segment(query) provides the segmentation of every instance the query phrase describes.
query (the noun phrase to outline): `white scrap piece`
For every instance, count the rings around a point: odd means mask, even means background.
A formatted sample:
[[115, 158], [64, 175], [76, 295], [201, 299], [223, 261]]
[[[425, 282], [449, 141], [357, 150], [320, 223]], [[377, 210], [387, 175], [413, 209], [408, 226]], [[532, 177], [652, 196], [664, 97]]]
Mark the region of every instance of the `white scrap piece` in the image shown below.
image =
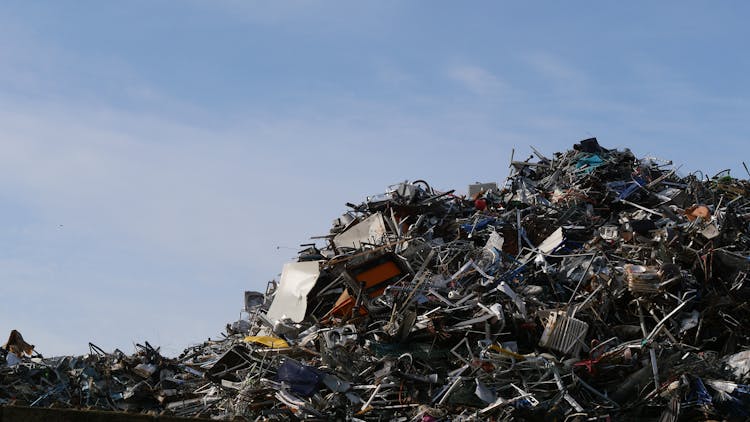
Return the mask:
[[333, 239], [333, 244], [338, 248], [352, 248], [357, 249], [361, 248], [362, 243], [378, 244], [382, 244], [386, 234], [386, 226], [382, 214], [378, 212], [359, 222], [340, 234], [336, 235]]
[[295, 322], [300, 322], [304, 319], [307, 307], [307, 295], [314, 287], [320, 273], [319, 265], [320, 261], [306, 261], [300, 262], [288, 263], [284, 265], [279, 284], [272, 303], [267, 313], [267, 319], [271, 321], [276, 321], [288, 318]]

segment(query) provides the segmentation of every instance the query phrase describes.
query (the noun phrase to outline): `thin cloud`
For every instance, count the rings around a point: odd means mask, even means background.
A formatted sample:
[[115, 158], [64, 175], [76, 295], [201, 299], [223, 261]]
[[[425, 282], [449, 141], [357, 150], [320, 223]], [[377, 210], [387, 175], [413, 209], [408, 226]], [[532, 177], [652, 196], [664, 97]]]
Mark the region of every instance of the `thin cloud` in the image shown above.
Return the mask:
[[466, 89], [478, 95], [490, 95], [499, 93], [505, 91], [507, 87], [505, 83], [498, 77], [491, 72], [479, 66], [473, 65], [459, 65], [449, 69], [448, 74], [449, 78], [463, 86]]
[[589, 81], [584, 72], [569, 64], [559, 57], [553, 54], [545, 52], [536, 52], [538, 53], [528, 54], [524, 58], [529, 67], [544, 79], [554, 84], [557, 88], [566, 89], [575, 89], [579, 90], [588, 87]]

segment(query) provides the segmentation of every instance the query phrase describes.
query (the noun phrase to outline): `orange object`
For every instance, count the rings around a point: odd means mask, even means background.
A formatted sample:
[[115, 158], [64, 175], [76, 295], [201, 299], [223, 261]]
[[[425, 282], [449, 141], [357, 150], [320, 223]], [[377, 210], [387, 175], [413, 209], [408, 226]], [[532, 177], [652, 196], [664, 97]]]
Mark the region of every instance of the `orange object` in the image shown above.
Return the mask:
[[366, 288], [370, 288], [378, 284], [402, 274], [402, 272], [395, 262], [391, 261], [387, 261], [379, 265], [368, 270], [362, 272], [355, 277], [356, 281], [364, 282]]
[[709, 209], [704, 205], [695, 205], [686, 209], [685, 213], [689, 221], [695, 221], [699, 216], [702, 220], [706, 221], [710, 220], [711, 215]]
[[[381, 258], [374, 260], [353, 268], [349, 270], [355, 280], [364, 284], [364, 290], [370, 299], [381, 295], [389, 284], [396, 281], [404, 272], [390, 256], [384, 262]], [[357, 298], [352, 296], [347, 289], [339, 296], [334, 306], [329, 313], [329, 315], [341, 316], [350, 315], [354, 307]], [[360, 315], [367, 315], [366, 309], [360, 307], [359, 312]]]

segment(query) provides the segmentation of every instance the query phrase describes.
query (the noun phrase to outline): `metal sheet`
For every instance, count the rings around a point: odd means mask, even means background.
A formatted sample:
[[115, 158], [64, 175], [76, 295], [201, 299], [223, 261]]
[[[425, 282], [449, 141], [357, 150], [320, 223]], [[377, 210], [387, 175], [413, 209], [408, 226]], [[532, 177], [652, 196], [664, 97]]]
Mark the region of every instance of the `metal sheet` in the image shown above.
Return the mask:
[[360, 248], [363, 243], [367, 243], [378, 244], [382, 243], [386, 230], [385, 222], [381, 213], [376, 213], [351, 227], [346, 231], [335, 236], [333, 240], [334, 245], [338, 248]]
[[539, 245], [538, 248], [541, 252], [545, 254], [549, 254], [562, 244], [564, 240], [564, 236], [562, 228], [558, 228]]
[[286, 263], [283, 268], [279, 286], [275, 294], [274, 299], [267, 313], [267, 318], [271, 321], [279, 320], [285, 317], [290, 319], [295, 322], [299, 322], [303, 320], [305, 316], [307, 305], [307, 295], [314, 287], [320, 273], [319, 266], [320, 261], [306, 261], [306, 262]]

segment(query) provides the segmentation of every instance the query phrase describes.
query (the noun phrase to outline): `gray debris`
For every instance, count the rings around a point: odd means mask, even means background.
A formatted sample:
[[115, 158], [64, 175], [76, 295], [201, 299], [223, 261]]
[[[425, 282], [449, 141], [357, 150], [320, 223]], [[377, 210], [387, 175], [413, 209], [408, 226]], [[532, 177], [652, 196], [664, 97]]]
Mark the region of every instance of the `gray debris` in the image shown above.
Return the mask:
[[146, 342], [130, 357], [119, 351], [106, 353], [92, 344], [88, 356], [49, 358], [23, 356], [28, 347], [10, 340], [0, 364], [0, 404], [94, 408], [242, 420], [457, 421], [516, 420], [602, 421], [621, 420], [747, 420], [750, 416], [749, 355], [750, 183], [723, 172], [712, 177], [680, 176], [669, 161], [637, 157], [628, 150], [605, 149], [593, 138], [581, 141], [570, 151], [545, 156], [537, 150], [526, 160], [512, 160], [507, 181], [471, 184], [468, 197], [434, 189], [425, 181], [403, 182], [348, 208], [319, 243], [305, 245], [296, 262], [285, 265], [281, 280], [269, 283], [266, 292], [246, 292], [243, 318], [229, 325], [225, 337], [188, 348], [178, 358], [166, 358]]

